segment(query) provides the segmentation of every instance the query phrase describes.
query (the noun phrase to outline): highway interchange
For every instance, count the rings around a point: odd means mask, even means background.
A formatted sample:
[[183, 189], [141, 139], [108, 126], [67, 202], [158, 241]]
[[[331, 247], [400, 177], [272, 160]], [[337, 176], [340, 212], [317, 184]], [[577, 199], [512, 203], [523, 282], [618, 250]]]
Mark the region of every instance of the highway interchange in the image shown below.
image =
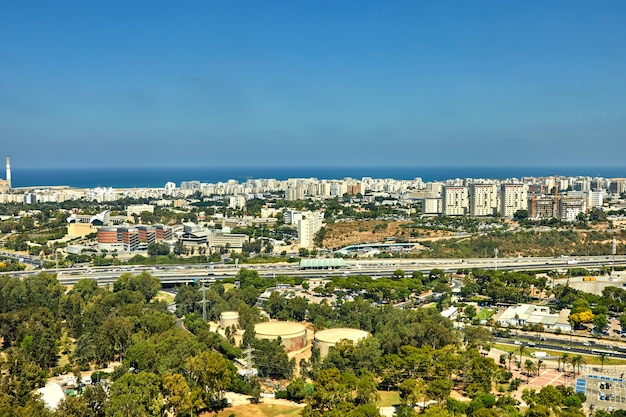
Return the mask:
[[[373, 277], [390, 276], [399, 269], [408, 274], [416, 270], [426, 273], [437, 268], [449, 273], [456, 272], [460, 269], [470, 269], [474, 268], [508, 270], [564, 270], [568, 268], [596, 268], [626, 265], [626, 256], [609, 257], [605, 256], [594, 256], [590, 257], [563, 257], [551, 258], [543, 257], [495, 258], [455, 259], [346, 259], [346, 267], [335, 270], [324, 269], [302, 270], [297, 263], [244, 264], [238, 266], [234, 264], [216, 264], [152, 265], [134, 266], [80, 267], [53, 269], [46, 272], [56, 273], [60, 282], [65, 285], [71, 285], [83, 278], [96, 279], [100, 285], [112, 284], [124, 272], [138, 273], [146, 271], [159, 278], [164, 286], [169, 286], [191, 282], [201, 279], [215, 279], [234, 278], [241, 267], [258, 271], [261, 277], [290, 276], [298, 276], [304, 278], [328, 278], [332, 276], [369, 275]], [[39, 272], [42, 269], [31, 269], [19, 272], [7, 272], [15, 276], [22, 276]], [[29, 259], [32, 263], [37, 260]]]

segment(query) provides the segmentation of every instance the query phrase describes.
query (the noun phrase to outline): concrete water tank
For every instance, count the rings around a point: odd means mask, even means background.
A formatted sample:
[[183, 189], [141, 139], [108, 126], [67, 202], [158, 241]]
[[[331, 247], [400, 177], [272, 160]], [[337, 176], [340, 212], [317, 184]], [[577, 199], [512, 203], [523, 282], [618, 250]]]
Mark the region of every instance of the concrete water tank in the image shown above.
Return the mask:
[[256, 339], [276, 340], [279, 336], [281, 338], [281, 342], [287, 352], [300, 349], [306, 346], [307, 338], [307, 330], [303, 325], [293, 322], [276, 321], [266, 322], [255, 324]]
[[221, 313], [220, 318], [220, 328], [225, 329], [234, 325], [235, 327], [239, 327], [239, 313], [235, 311], [225, 311]]
[[329, 351], [330, 347], [335, 346], [340, 340], [350, 340], [355, 344], [359, 341], [368, 337], [369, 337], [369, 333], [362, 330], [350, 328], [335, 328], [321, 331], [315, 333], [313, 344], [313, 347], [318, 348], [320, 352], [320, 356], [323, 357], [327, 356]]

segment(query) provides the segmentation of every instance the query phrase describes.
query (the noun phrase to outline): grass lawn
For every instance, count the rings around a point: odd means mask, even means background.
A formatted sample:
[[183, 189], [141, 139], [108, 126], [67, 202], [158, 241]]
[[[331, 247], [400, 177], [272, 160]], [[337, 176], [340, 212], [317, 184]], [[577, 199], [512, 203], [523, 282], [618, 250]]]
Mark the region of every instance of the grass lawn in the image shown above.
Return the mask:
[[476, 317], [480, 320], [487, 320], [498, 310], [494, 309], [492, 309], [484, 308], [480, 310]]
[[211, 417], [215, 416], [220, 417], [227, 417], [234, 415], [237, 417], [286, 417], [299, 416], [302, 410], [302, 407], [293, 407], [271, 404], [247, 404], [239, 406], [228, 408], [216, 414], [205, 413], [202, 417]]
[[159, 291], [155, 298], [160, 301], [164, 301], [168, 304], [170, 304], [174, 302], [175, 297], [173, 294], [162, 291]]
[[385, 407], [392, 406], [400, 404], [400, 399], [398, 391], [378, 391], [380, 399], [377, 403], [377, 407]]

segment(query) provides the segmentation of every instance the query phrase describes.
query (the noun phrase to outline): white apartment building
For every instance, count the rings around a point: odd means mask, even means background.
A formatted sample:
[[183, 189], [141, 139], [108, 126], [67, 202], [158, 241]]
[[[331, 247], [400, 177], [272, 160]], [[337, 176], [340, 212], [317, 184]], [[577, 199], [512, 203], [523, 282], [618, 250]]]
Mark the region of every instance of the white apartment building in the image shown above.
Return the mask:
[[298, 186], [288, 186], [285, 191], [285, 200], [292, 201], [300, 200], [304, 200], [305, 198], [305, 187], [300, 185], [296, 185]]
[[285, 209], [283, 213], [284, 222], [287, 224], [297, 225], [298, 222], [303, 219], [304, 213], [298, 210], [292, 209]]
[[492, 183], [488, 184], [470, 184], [469, 190], [470, 192], [470, 216], [491, 216], [495, 215], [498, 209], [499, 201], [499, 193], [496, 185]]
[[298, 242], [301, 248], [308, 248], [314, 246], [313, 240], [316, 234], [321, 228], [323, 225], [323, 219], [324, 215], [323, 212], [307, 212], [303, 213], [303, 217], [297, 224]]
[[246, 200], [245, 196], [241, 195], [234, 195], [228, 197], [228, 203], [230, 208], [235, 209], [241, 209], [245, 207], [246, 205]]
[[528, 210], [528, 188], [526, 184], [516, 183], [505, 183], [501, 184], [500, 193], [500, 215], [504, 217], [512, 217], [517, 210]]
[[587, 195], [587, 207], [590, 208], [598, 207], [602, 207], [604, 198], [604, 192], [602, 191], [589, 191]]
[[126, 210], [127, 212], [127, 216], [130, 217], [136, 214], [137, 216], [141, 215], [141, 213], [145, 212], [154, 213], [154, 208], [156, 208], [152, 205], [146, 204], [137, 204], [135, 205], [131, 205], [127, 206]]
[[423, 214], [440, 214], [442, 211], [442, 198], [419, 198], [417, 201], [421, 203]]
[[455, 185], [451, 186], [447, 185], [442, 188], [442, 214], [445, 216], [458, 216], [467, 215], [469, 207], [468, 190], [467, 186], [457, 186]]

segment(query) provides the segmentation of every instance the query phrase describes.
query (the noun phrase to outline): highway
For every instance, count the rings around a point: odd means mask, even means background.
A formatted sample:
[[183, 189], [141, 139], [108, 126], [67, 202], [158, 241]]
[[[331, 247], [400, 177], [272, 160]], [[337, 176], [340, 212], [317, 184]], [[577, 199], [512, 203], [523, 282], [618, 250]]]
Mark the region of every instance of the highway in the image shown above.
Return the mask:
[[[448, 273], [455, 272], [459, 270], [476, 268], [506, 270], [540, 270], [578, 268], [595, 268], [626, 265], [626, 256], [616, 256], [614, 260], [606, 256], [593, 256], [595, 257], [557, 258], [538, 257], [532, 258], [509, 258], [491, 259], [481, 258], [460, 260], [456, 259], [347, 259], [345, 268], [334, 270], [321, 269], [317, 270], [300, 270], [298, 263], [245, 264], [238, 267], [233, 264], [162, 265], [90, 267], [50, 269], [46, 272], [56, 273], [60, 282], [65, 285], [72, 285], [82, 278], [96, 279], [100, 285], [112, 284], [122, 273], [129, 272], [136, 274], [145, 270], [160, 278], [164, 286], [193, 282], [197, 279], [215, 279], [234, 278], [241, 267], [257, 271], [262, 277], [289, 276], [296, 276], [304, 278], [329, 278], [333, 276], [368, 275], [375, 277], [391, 276], [396, 270], [403, 270], [407, 275], [416, 270], [427, 273], [434, 269], [441, 269]], [[3, 273], [15, 276], [24, 276], [39, 273], [42, 269], [32, 269], [18, 272], [14, 271]]]

